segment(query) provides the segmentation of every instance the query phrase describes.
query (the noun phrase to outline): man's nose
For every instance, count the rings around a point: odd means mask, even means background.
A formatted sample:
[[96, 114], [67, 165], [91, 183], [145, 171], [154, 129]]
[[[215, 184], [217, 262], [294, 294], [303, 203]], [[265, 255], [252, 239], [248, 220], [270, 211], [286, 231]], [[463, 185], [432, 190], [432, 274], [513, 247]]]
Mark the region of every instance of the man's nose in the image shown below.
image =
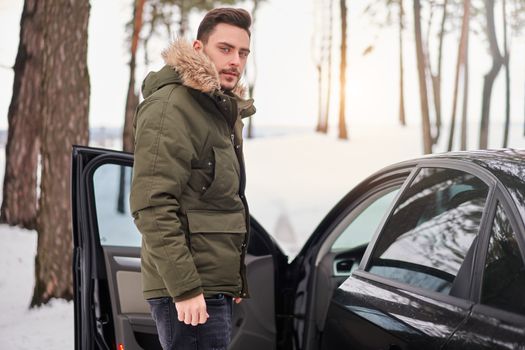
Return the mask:
[[240, 61], [240, 56], [239, 52], [234, 52], [230, 61], [230, 65], [236, 67], [240, 65], [241, 59]]

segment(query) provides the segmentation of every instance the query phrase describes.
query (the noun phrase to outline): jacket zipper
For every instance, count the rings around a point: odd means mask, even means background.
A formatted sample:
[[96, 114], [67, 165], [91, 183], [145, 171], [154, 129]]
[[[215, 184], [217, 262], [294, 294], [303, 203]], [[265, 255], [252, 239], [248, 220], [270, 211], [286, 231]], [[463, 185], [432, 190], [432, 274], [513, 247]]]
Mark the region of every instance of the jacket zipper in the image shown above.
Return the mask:
[[235, 132], [234, 134], [235, 123], [237, 122], [238, 114], [238, 107], [237, 102], [232, 98], [232, 119], [233, 123], [230, 126], [230, 135], [232, 146], [238, 162], [240, 171], [239, 194], [241, 200], [245, 209], [246, 221], [246, 231], [244, 240], [241, 246], [240, 269], [241, 282], [242, 284], [240, 292], [240, 297], [247, 297], [247, 286], [245, 266], [245, 259], [249, 235], [250, 226], [248, 205], [244, 195], [245, 172], [244, 167], [244, 162], [241, 156], [237, 151], [235, 143]]

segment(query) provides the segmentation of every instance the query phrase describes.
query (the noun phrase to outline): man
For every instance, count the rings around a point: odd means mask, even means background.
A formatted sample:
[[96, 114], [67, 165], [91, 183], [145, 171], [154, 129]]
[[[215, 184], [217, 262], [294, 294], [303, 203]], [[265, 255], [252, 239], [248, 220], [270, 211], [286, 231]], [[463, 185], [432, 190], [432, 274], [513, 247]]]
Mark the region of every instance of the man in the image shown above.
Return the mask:
[[199, 26], [197, 38], [192, 44], [179, 39], [162, 53], [166, 64], [159, 72], [152, 72], [145, 79], [142, 89], [145, 99], [138, 107], [134, 122], [135, 134], [135, 160], [130, 200], [131, 209], [137, 226], [142, 235], [142, 275], [144, 296], [148, 300], [163, 349], [226, 349], [230, 341], [232, 298], [238, 303], [248, 296], [244, 259], [248, 243], [249, 215], [244, 195], [245, 175], [242, 148], [242, 118], [254, 114], [253, 100], [242, 100], [243, 90], [238, 83], [244, 69], [249, 52], [251, 16], [243, 9], [221, 8], [208, 12]]

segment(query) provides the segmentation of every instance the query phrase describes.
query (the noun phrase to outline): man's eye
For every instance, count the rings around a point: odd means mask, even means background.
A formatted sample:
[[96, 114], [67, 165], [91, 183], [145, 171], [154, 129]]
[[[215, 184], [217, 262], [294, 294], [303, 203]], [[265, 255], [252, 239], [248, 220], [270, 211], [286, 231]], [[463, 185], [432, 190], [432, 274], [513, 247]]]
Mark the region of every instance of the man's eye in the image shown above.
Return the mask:
[[248, 52], [240, 52], [240, 56], [244, 58], [247, 58], [249, 54]]
[[226, 47], [224, 47], [220, 48], [221, 51], [225, 53], [229, 53], [230, 52], [230, 48]]

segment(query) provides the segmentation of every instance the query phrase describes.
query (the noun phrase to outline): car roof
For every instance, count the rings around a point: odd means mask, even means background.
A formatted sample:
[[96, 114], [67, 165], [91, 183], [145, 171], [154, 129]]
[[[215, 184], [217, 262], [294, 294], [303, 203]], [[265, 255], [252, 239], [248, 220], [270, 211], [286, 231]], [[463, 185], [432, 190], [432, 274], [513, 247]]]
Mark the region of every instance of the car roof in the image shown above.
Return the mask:
[[508, 191], [512, 197], [525, 223], [525, 150], [513, 149], [498, 149], [496, 150], [479, 150], [473, 151], [453, 152], [431, 155], [427, 158], [442, 159], [448, 159], [459, 160], [473, 163], [485, 169], [494, 175], [498, 180]]
[[500, 149], [496, 150], [483, 150], [456, 152], [451, 152], [432, 155], [428, 158], [442, 158], [459, 160], [473, 163], [484, 168], [494, 175], [506, 186], [517, 183], [525, 184], [525, 150], [509, 149]]

